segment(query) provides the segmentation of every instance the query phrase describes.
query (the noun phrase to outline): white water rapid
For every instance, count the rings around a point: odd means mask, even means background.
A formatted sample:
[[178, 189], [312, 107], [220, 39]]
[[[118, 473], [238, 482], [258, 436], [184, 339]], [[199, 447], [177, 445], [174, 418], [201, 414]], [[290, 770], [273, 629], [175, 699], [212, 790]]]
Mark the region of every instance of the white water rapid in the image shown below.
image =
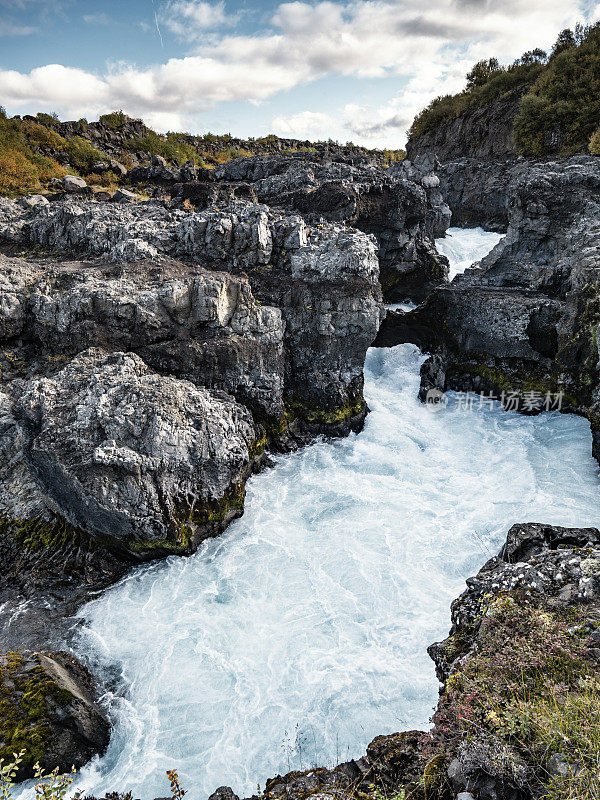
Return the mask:
[[437, 250], [448, 258], [450, 263], [449, 276], [450, 281], [458, 274], [463, 272], [475, 262], [480, 260], [489, 253], [502, 238], [504, 234], [488, 232], [481, 228], [468, 229], [454, 228], [448, 228], [445, 237], [436, 240]]
[[[555, 412], [528, 418], [494, 407], [463, 412], [452, 407], [434, 414], [417, 400], [421, 354], [414, 346], [404, 345], [367, 353], [365, 394], [371, 410], [362, 433], [341, 440], [317, 442], [297, 453], [278, 457], [276, 466], [249, 480], [245, 515], [191, 558], [172, 558], [139, 569], [81, 611], [86, 621], [77, 646], [78, 656], [87, 655], [96, 671], [121, 676], [125, 694], [106, 697], [115, 725], [108, 753], [83, 771], [77, 785], [90, 792], [131, 789], [134, 797], [150, 800], [169, 793], [164, 770], [176, 767], [190, 800], [201, 799], [225, 783], [243, 797], [276, 773], [359, 757], [374, 735], [427, 725], [439, 690], [426, 646], [448, 633], [450, 601], [464, 589], [464, 581], [500, 548], [510, 524], [521, 521], [600, 526], [598, 467], [592, 458], [589, 425], [584, 419]], [[483, 255], [498, 239], [497, 235], [457, 230], [444, 248], [456, 268]]]

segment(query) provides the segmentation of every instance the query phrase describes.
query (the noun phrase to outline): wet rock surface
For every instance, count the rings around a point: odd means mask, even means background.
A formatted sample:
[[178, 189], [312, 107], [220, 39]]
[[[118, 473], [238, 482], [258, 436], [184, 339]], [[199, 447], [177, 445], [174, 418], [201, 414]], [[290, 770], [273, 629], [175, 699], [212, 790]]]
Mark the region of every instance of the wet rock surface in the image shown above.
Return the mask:
[[5, 604], [1, 624], [7, 647], [59, 646], [69, 631], [64, 619], [92, 594], [111, 584], [142, 559], [193, 551], [206, 535], [217, 535], [243, 508], [244, 484], [251, 471], [265, 464], [265, 448], [289, 451], [321, 434], [342, 435], [361, 428], [367, 409], [362, 394], [364, 357], [383, 316], [376, 245], [372, 236], [337, 223], [308, 224], [302, 217], [242, 199], [194, 213], [159, 203], [136, 204], [106, 203], [77, 198], [49, 203], [0, 200], [1, 273], [0, 326], [0, 474], [0, 541], [6, 568], [0, 581], [0, 596]]
[[[508, 211], [510, 222], [506, 235], [487, 257], [446, 286], [435, 290], [421, 307], [409, 313], [389, 316], [380, 335], [386, 342], [413, 340], [436, 355], [423, 369], [422, 391], [451, 389], [482, 392], [504, 400], [511, 396], [515, 402], [511, 407], [531, 412], [544, 410], [539, 398], [549, 395], [564, 410], [585, 414], [590, 421], [597, 452], [598, 367], [597, 328], [600, 321], [597, 308], [599, 251], [596, 221], [599, 209], [600, 162], [595, 158], [578, 157], [562, 162], [535, 163], [514, 176], [510, 185]], [[537, 407], [530, 402], [537, 396]]]
[[0, 758], [11, 761], [15, 752], [26, 750], [17, 775], [18, 780], [34, 777], [34, 766], [37, 762], [46, 774], [56, 768], [62, 773], [69, 773], [72, 768], [81, 768], [93, 755], [107, 748], [109, 737], [109, 722], [98, 706], [96, 690], [91, 674], [67, 652], [44, 653], [25, 651], [0, 655], [0, 700], [2, 704], [2, 717], [0, 721]]

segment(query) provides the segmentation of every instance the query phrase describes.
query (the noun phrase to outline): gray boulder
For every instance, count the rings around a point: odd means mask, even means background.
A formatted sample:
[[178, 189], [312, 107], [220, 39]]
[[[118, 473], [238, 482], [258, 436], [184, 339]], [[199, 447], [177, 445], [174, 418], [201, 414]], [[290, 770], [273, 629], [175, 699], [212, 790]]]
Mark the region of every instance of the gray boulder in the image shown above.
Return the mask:
[[[257, 436], [250, 412], [226, 395], [210, 392], [187, 382], [155, 375], [136, 354], [108, 353], [91, 349], [79, 355], [52, 378], [35, 379], [26, 384], [14, 407], [20, 430], [8, 430], [5, 435], [14, 441], [15, 435], [22, 436], [23, 456], [31, 479], [26, 488], [43, 499], [49, 517], [55, 515], [79, 529], [116, 540], [135, 551], [153, 547], [185, 551], [241, 513], [244, 483], [249, 470], [249, 451]], [[3, 504], [10, 509], [9, 495], [23, 490], [18, 481], [3, 489]]]
[[0, 755], [6, 759], [12, 759], [14, 749], [19, 751], [21, 743], [27, 742], [28, 746], [16, 777], [20, 780], [34, 777], [34, 762], [38, 761], [44, 771], [49, 772], [58, 767], [59, 773], [69, 773], [73, 767], [79, 769], [95, 755], [105, 750], [109, 740], [109, 723], [97, 700], [95, 686], [92, 677], [86, 668], [66, 652], [43, 653], [26, 651], [21, 653], [12, 652], [0, 654], [0, 690], [2, 698], [3, 712], [0, 728]]
[[70, 175], [66, 175], [63, 180], [63, 187], [66, 192], [72, 194], [78, 193], [87, 188], [87, 183], [81, 178], [76, 176]]

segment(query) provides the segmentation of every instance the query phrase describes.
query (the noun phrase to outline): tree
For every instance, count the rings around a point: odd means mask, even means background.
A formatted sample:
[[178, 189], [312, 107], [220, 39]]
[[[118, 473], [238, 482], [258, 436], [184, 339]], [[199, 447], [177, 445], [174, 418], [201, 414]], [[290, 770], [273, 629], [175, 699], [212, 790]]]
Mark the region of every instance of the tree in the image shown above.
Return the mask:
[[561, 31], [552, 49], [552, 56], [555, 56], [566, 50], [576, 46], [576, 42], [575, 35], [571, 29], [567, 28]]
[[577, 23], [574, 30], [574, 40], [576, 45], [579, 46], [583, 43], [589, 34], [591, 30], [591, 26], [586, 26], [581, 23]]
[[477, 62], [466, 76], [467, 82], [467, 89], [471, 89], [485, 85], [490, 79], [494, 75], [502, 71], [502, 68], [499, 63], [497, 58], [492, 58]]
[[514, 63], [519, 66], [524, 66], [536, 63], [544, 64], [547, 59], [547, 52], [539, 48], [532, 49], [534, 50], [527, 51], [518, 59]]

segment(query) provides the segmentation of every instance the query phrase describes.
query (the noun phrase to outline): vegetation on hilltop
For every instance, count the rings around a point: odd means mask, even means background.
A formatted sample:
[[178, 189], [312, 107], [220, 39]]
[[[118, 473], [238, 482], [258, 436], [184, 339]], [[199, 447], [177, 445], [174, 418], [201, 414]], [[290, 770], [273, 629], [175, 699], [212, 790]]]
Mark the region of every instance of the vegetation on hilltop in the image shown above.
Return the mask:
[[476, 63], [467, 76], [467, 88], [462, 92], [455, 95], [447, 95], [436, 98], [414, 120], [409, 132], [410, 138], [415, 138], [460, 115], [471, 108], [488, 104], [517, 88], [529, 84], [537, 78], [543, 70], [544, 51], [535, 51], [526, 54], [513, 64], [507, 67], [500, 66], [496, 58]]
[[538, 49], [527, 52], [511, 65], [503, 66], [494, 58], [478, 62], [466, 76], [467, 82], [466, 88], [458, 94], [438, 97], [416, 117], [410, 130], [410, 138], [416, 138], [435, 129], [473, 108], [487, 105], [521, 87], [522, 94], [514, 124], [514, 137], [518, 153], [526, 156], [539, 157], [552, 153], [568, 155], [589, 150], [600, 153], [600, 23], [589, 27], [577, 25], [574, 31], [566, 29], [561, 32], [550, 54]]
[[[9, 118], [0, 106], [0, 195], [17, 196], [46, 190], [53, 179], [60, 179], [69, 173], [81, 176], [92, 186], [114, 188], [128, 181], [106, 163], [115, 158], [128, 169], [137, 164], [148, 164], [152, 156], [161, 156], [172, 166], [180, 167], [188, 161], [202, 168], [211, 168], [237, 158], [275, 153], [325, 152], [328, 148], [350, 154], [364, 154], [376, 158], [382, 165], [391, 165], [406, 158], [403, 150], [368, 150], [348, 142], [345, 146], [333, 141], [313, 143], [282, 139], [272, 134], [261, 138], [235, 139], [229, 134], [196, 136], [181, 132], [157, 133], [144, 125], [142, 120], [132, 119], [120, 110], [101, 115], [97, 123], [84, 120], [62, 123], [56, 114], [40, 112], [35, 116]], [[101, 163], [102, 167], [94, 170], [94, 166]]]
[[197, 149], [187, 142], [185, 134], [171, 132], [162, 136], [150, 130], [146, 136], [128, 138], [123, 145], [124, 149], [131, 152], [145, 152], [152, 156], [157, 155], [162, 157], [169, 162], [181, 166], [188, 161], [192, 161], [198, 166], [205, 167], [205, 163]]
[[13, 196], [37, 191], [51, 179], [63, 177], [66, 172], [55, 159], [44, 156], [37, 152], [36, 140], [53, 140], [54, 131], [33, 122], [28, 130], [20, 120], [8, 119], [3, 109], [0, 108], [0, 195]]

